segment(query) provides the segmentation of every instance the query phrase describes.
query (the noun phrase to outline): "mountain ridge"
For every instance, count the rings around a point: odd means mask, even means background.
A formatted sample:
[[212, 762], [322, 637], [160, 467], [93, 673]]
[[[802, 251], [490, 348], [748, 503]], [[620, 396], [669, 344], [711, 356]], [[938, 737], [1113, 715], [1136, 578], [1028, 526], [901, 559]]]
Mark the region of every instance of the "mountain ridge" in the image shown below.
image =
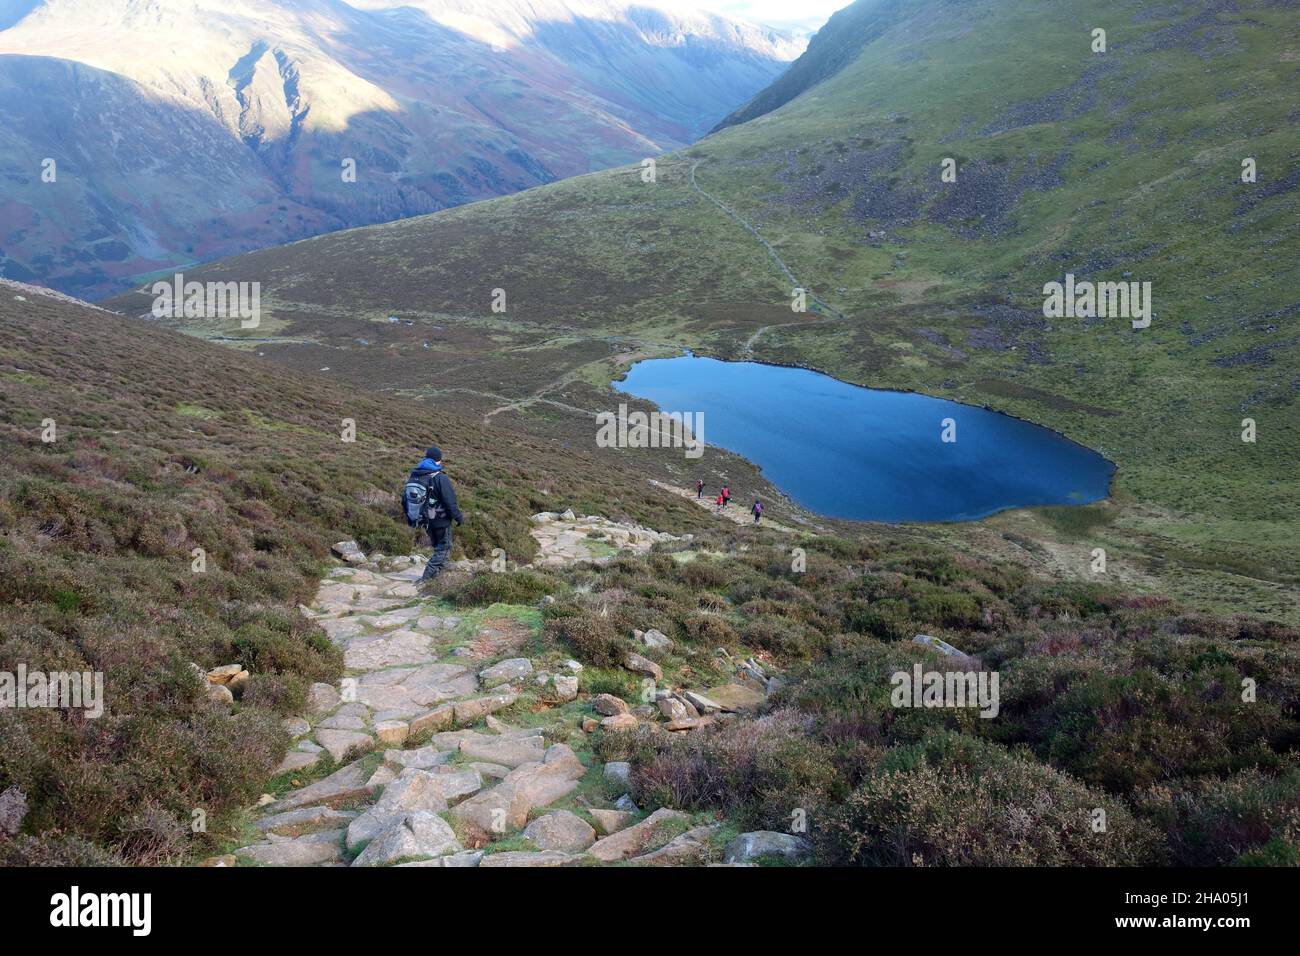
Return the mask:
[[[114, 2], [90, 7], [80, 0], [43, 0], [0, 32], [0, 104], [6, 161], [0, 172], [2, 274], [25, 282], [37, 277], [89, 296], [117, 290], [134, 276], [349, 226], [410, 216], [655, 154], [701, 136], [715, 119], [766, 82], [799, 47], [778, 33], [722, 19], [666, 12], [627, 0], [494, 0], [494, 5], [318, 0], [304, 6], [279, 0]], [[57, 162], [54, 181], [44, 179], [48, 159]]]

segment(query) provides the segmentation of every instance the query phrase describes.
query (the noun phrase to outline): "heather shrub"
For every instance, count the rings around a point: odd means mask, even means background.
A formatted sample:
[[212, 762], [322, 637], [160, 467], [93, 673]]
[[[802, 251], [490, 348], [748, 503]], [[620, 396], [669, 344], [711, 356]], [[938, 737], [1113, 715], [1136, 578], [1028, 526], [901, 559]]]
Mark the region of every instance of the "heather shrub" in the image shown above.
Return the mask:
[[829, 749], [806, 735], [807, 718], [789, 711], [779, 711], [754, 721], [730, 721], [714, 731], [669, 739], [658, 746], [653, 755], [640, 761], [633, 776], [634, 794], [645, 806], [669, 806], [694, 810], [718, 809], [735, 818], [744, 828], [789, 829], [796, 809], [814, 818], [836, 789], [836, 772]]
[[[1056, 770], [991, 744], [958, 734], [941, 733], [919, 743], [889, 750], [875, 771], [842, 802], [829, 809], [824, 826], [812, 831], [822, 861], [841, 864], [903, 866], [1009, 866], [1013, 865], [1102, 866], [1148, 865], [1159, 861], [1159, 838], [1151, 826], [1134, 818], [1124, 804], [1082, 785]], [[1105, 809], [1106, 831], [1094, 831], [1094, 810]]]
[[713, 614], [699, 614], [682, 621], [683, 628], [690, 639], [712, 648], [719, 646], [726, 647], [738, 644], [739, 637], [734, 627], [720, 616]]
[[561, 582], [552, 575], [528, 569], [515, 570], [480, 574], [470, 578], [447, 594], [447, 598], [459, 606], [486, 606], [494, 603], [517, 604], [534, 604], [547, 594], [553, 594], [561, 588]]
[[608, 619], [589, 614], [580, 614], [572, 616], [555, 618], [547, 622], [545, 629], [546, 639], [566, 645], [580, 662], [600, 667], [608, 667], [620, 664], [624, 652], [630, 648], [630, 642], [616, 630]]
[[685, 586], [694, 589], [719, 590], [727, 588], [732, 581], [733, 572], [721, 562], [702, 558], [682, 564], [678, 571], [678, 577]]
[[1174, 866], [1272, 865], [1300, 865], [1300, 768], [1293, 759], [1285, 770], [1274, 778], [1252, 768], [1225, 778], [1176, 781], [1168, 785], [1155, 785], [1137, 796], [1136, 805], [1140, 812], [1163, 830]]

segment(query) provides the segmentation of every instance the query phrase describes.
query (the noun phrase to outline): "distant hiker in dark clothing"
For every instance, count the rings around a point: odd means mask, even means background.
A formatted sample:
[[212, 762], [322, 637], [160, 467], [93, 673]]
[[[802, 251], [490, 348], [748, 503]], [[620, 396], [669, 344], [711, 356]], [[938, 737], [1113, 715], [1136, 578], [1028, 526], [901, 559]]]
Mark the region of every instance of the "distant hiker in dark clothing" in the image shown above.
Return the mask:
[[461, 525], [463, 519], [452, 484], [443, 467], [441, 450], [435, 445], [426, 450], [425, 457], [412, 471], [404, 487], [402, 497], [404, 513], [409, 526], [427, 529], [433, 550], [420, 581], [431, 581], [440, 574], [447, 562], [452, 546], [452, 524]]
[[760, 522], [763, 510], [763, 506], [760, 500], [756, 499], [752, 508], [751, 511], [754, 517], [754, 521], [756, 524]]
[[697, 484], [696, 488], [697, 492], [697, 498], [702, 498], [702, 494], [705, 486], [703, 480], [697, 480]]

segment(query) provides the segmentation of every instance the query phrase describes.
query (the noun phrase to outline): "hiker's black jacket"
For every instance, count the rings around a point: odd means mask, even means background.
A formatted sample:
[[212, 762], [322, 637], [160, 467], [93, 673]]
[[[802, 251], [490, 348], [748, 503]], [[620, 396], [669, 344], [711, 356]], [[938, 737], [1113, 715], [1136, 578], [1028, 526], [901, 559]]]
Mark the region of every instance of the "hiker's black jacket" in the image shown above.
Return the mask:
[[430, 476], [428, 483], [431, 493], [441, 505], [444, 516], [429, 520], [428, 525], [436, 527], [445, 527], [454, 522], [459, 525], [463, 520], [463, 516], [459, 508], [455, 492], [451, 482], [445, 471], [439, 466], [428, 467], [431, 463], [426, 459], [411, 472], [408, 481], [424, 479]]

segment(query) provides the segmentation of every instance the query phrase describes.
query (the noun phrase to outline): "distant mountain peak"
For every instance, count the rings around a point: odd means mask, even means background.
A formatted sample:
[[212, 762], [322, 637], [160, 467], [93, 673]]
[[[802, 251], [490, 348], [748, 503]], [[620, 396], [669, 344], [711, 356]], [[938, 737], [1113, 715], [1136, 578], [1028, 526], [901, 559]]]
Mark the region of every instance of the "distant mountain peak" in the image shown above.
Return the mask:
[[[0, 202], [8, 203], [10, 231], [0, 237], [0, 274], [93, 296], [125, 286], [136, 276], [335, 229], [416, 215], [643, 158], [693, 142], [727, 112], [768, 84], [800, 50], [800, 43], [776, 31], [652, 0], [18, 0], [0, 0], [0, 137], [7, 162], [0, 170]], [[42, 161], [57, 161], [57, 183], [41, 182]], [[347, 182], [340, 169], [349, 159], [358, 174]]]

